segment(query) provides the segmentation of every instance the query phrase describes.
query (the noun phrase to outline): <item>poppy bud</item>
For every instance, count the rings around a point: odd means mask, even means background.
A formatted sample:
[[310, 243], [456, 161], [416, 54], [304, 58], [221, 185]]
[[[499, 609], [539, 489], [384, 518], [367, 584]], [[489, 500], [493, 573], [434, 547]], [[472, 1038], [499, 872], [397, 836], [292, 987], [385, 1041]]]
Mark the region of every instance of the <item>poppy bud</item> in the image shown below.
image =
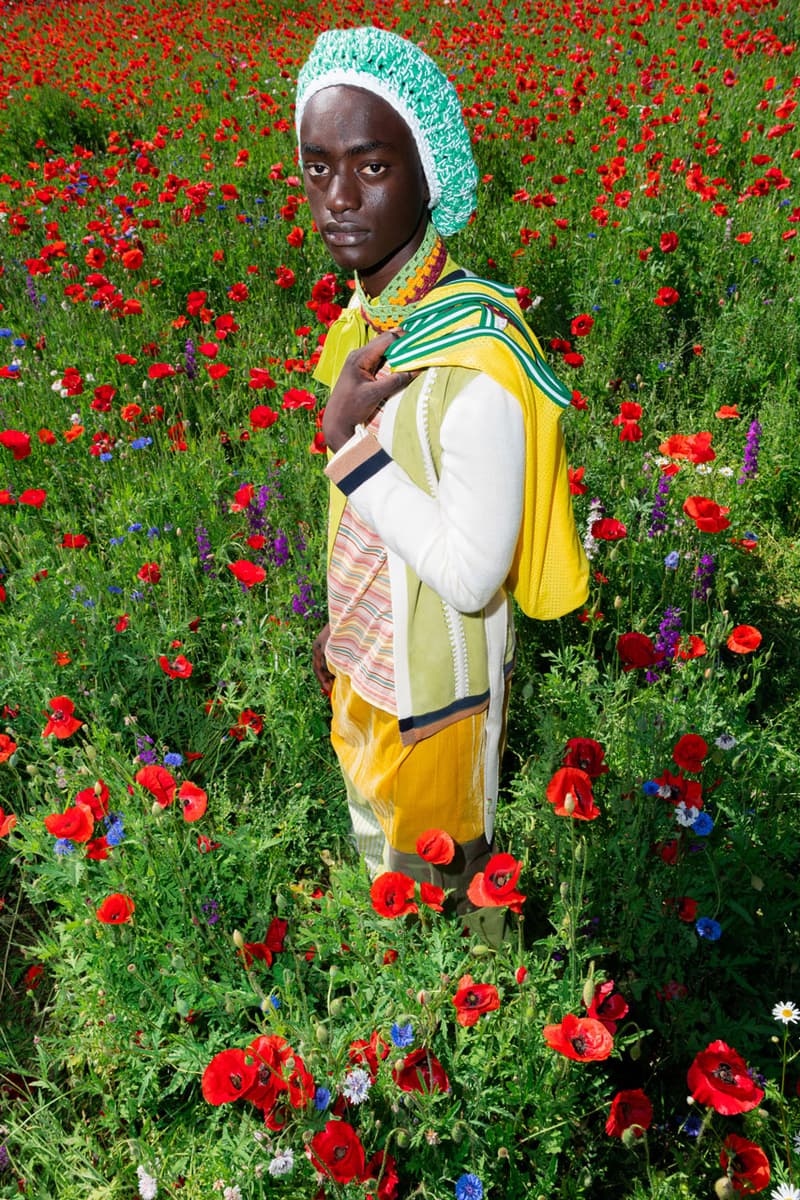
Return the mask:
[[527, 976], [528, 972], [527, 968], [522, 965], [517, 968], [515, 975], [515, 979], [518, 985], [523, 984]]
[[327, 1045], [329, 1038], [329, 1032], [327, 1026], [320, 1022], [315, 1025], [315, 1035], [318, 1043], [322, 1046]]
[[498, 1149], [497, 1158], [501, 1160], [509, 1160], [509, 1153], [506, 1147], [503, 1146]]
[[39, 769], [36, 765], [32, 764], [27, 764], [25, 768], [26, 772], [32, 777], [37, 777], [39, 774]]
[[736, 1194], [729, 1176], [723, 1176], [716, 1180], [714, 1187], [715, 1195], [722, 1200], [733, 1200]]
[[632, 1061], [638, 1061], [641, 1056], [641, 1046], [639, 1041], [637, 1041], [632, 1043], [629, 1049], [629, 1054]]
[[92, 744], [87, 744], [84, 749], [84, 753], [91, 763], [96, 760], [97, 753], [95, 748]]
[[755, 875], [751, 877], [751, 886], [754, 890], [761, 891], [764, 886], [763, 880], [759, 877]]
[[430, 993], [424, 989], [417, 992], [417, 997], [416, 995], [417, 1002], [421, 1005], [425, 1005], [429, 1002], [430, 998]]
[[493, 953], [490, 947], [483, 944], [477, 944], [470, 949], [470, 955], [476, 958], [481, 958]]
[[562, 902], [567, 902], [569, 895], [569, 884], [565, 881], [563, 881], [560, 886], [560, 898]]
[[588, 1009], [591, 1005], [595, 992], [595, 987], [593, 974], [593, 962], [590, 966], [589, 974], [584, 983], [582, 995], [584, 1006]]
[[166, 810], [164, 806], [157, 801], [154, 801], [151, 808], [151, 813], [154, 817], [158, 817], [163, 816]]
[[396, 1131], [396, 1142], [399, 1148], [406, 1148], [410, 1143], [410, 1138], [408, 1132], [404, 1129], [401, 1128]]
[[240, 950], [244, 947], [245, 943], [244, 938], [241, 932], [238, 929], [233, 932], [232, 936], [232, 940], [235, 946]]
[[564, 799], [563, 806], [567, 814], [570, 815], [575, 811], [576, 804], [574, 795], [571, 793], [567, 793]]
[[640, 1131], [634, 1126], [628, 1126], [622, 1133], [621, 1138], [622, 1142], [626, 1149], [630, 1149], [634, 1147], [639, 1139], [639, 1135]]
[[345, 1001], [343, 997], [335, 997], [328, 1006], [330, 1015], [335, 1018], [341, 1016], [344, 1011]]
[[469, 1132], [468, 1126], [462, 1121], [456, 1121], [453, 1125], [451, 1132], [451, 1138], [456, 1144], [460, 1143]]
[[616, 595], [614, 599], [614, 606], [615, 610], [619, 610], [623, 605], [623, 600], [620, 595]]

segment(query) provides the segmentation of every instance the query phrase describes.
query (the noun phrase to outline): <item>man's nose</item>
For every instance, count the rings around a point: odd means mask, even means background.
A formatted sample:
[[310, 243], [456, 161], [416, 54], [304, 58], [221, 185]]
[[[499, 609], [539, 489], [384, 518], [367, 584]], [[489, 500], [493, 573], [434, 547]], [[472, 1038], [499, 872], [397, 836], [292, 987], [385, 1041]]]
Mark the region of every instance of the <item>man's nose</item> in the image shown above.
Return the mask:
[[327, 209], [333, 213], [341, 213], [357, 209], [360, 205], [358, 189], [356, 180], [350, 172], [343, 171], [334, 174], [328, 187], [325, 200]]

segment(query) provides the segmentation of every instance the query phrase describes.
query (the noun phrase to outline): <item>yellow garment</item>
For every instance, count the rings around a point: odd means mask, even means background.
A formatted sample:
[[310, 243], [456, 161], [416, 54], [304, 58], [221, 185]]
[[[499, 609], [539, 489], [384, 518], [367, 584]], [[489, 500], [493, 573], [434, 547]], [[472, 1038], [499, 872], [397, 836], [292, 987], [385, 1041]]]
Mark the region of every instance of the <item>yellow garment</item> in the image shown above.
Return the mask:
[[413, 854], [419, 834], [433, 828], [443, 828], [461, 845], [484, 835], [484, 747], [486, 712], [454, 722], [430, 737], [406, 747], [401, 741], [396, 717], [371, 706], [354, 691], [347, 676], [337, 674], [333, 689], [331, 739], [345, 779], [350, 804], [370, 809], [378, 819], [391, 848]]
[[[422, 350], [418, 359], [403, 362], [402, 370], [418, 371], [432, 366], [469, 368], [486, 374], [519, 399], [525, 421], [526, 463], [524, 502], [520, 531], [507, 585], [526, 615], [545, 620], [561, 616], [584, 604], [588, 591], [589, 566], [577, 532], [569, 489], [566, 455], [560, 421], [561, 408], [530, 380], [513, 352], [482, 332], [473, 315], [461, 322], [455, 317], [450, 329], [474, 328], [474, 337], [438, 351]], [[346, 309], [330, 331], [314, 376], [332, 387], [349, 352], [366, 344], [370, 335], [357, 308]], [[469, 277], [436, 288], [414, 307], [418, 314], [429, 304], [439, 303], [464, 292], [485, 292], [487, 308], [491, 309], [492, 285]], [[329, 513], [329, 538], [336, 531], [344, 506], [344, 495], [333, 485]], [[525, 325], [527, 338], [509, 322], [503, 332], [531, 354], [530, 342], [544, 361], [538, 342]], [[448, 259], [445, 276], [456, 266]], [[516, 309], [524, 327], [521, 310]]]

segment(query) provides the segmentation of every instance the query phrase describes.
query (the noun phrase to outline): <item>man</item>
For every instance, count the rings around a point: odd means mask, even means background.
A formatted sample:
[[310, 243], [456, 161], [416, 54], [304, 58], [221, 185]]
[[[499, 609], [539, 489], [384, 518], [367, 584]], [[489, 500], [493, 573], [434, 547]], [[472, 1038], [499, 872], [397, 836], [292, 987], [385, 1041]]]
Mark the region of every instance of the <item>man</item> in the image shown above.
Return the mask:
[[[316, 376], [331, 387], [322, 430], [332, 453], [328, 583], [330, 621], [314, 645], [315, 672], [332, 701], [332, 740], [345, 780], [356, 839], [371, 871], [396, 870], [452, 888], [462, 905], [467, 885], [491, 854], [501, 748], [514, 643], [511, 591], [530, 615], [549, 619], [576, 608], [586, 597], [588, 569], [572, 518], [559, 416], [571, 395], [548, 370], [510, 289], [476, 279], [456, 267], [441, 238], [465, 226], [474, 209], [477, 174], [456, 91], [428, 56], [406, 40], [377, 27], [323, 32], [298, 79], [296, 119], [307, 198], [317, 227], [336, 264], [355, 273], [354, 301], [330, 330]], [[455, 842], [455, 858], [434, 875], [417, 850], [420, 834], [442, 828]]]

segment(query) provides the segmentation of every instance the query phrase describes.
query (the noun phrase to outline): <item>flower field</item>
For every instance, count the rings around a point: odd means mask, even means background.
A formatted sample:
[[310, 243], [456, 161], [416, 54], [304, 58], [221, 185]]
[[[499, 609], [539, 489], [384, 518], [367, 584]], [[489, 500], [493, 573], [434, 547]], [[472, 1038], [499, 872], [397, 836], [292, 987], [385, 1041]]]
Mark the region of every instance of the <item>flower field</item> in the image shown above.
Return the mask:
[[[9, 1], [0, 40], [0, 1198], [296, 1200], [736, 1197], [800, 1200], [800, 940], [797, 927], [800, 769], [800, 282], [800, 64], [795, 0], [565, 0], [320, 3], [285, 12], [265, 0]], [[391, 873], [372, 884], [351, 849], [345, 795], [327, 738], [328, 707], [311, 670], [311, 642], [325, 619], [324, 391], [312, 375], [327, 330], [351, 294], [313, 230], [297, 168], [293, 83], [319, 29], [377, 22], [414, 38], [456, 81], [481, 174], [478, 215], [450, 248], [472, 271], [511, 284], [574, 403], [564, 418], [575, 512], [593, 572], [586, 609], [545, 625], [521, 617], [495, 857], [469, 889], [479, 909], [465, 921], [442, 912], [442, 893]], [[434, 829], [420, 850], [434, 862], [448, 853], [447, 837]]]

